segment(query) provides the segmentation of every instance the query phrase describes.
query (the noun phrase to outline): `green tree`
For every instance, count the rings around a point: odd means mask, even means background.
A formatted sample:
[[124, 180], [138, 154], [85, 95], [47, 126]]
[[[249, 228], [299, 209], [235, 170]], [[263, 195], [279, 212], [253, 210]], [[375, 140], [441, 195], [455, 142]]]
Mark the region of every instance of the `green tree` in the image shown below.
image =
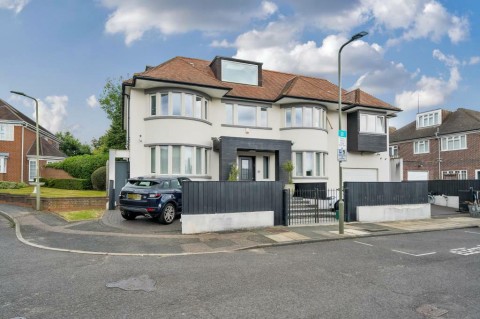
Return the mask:
[[96, 149], [103, 152], [107, 152], [110, 149], [126, 149], [126, 133], [122, 126], [122, 83], [123, 79], [121, 77], [117, 79], [108, 79], [99, 100], [100, 106], [106, 113], [111, 122], [110, 127], [104, 135], [97, 140], [93, 141]]
[[62, 152], [68, 156], [74, 156], [78, 155], [91, 154], [91, 149], [89, 145], [83, 144], [69, 132], [60, 132], [56, 133], [56, 137], [61, 141], [59, 147]]

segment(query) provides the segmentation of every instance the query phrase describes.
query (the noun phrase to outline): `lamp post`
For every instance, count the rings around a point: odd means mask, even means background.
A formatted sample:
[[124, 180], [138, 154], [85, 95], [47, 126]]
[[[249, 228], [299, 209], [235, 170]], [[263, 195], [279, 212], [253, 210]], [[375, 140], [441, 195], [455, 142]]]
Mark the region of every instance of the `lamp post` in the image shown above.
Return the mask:
[[[367, 35], [369, 33], [362, 31], [352, 36], [350, 40], [344, 43], [340, 48], [338, 52], [338, 114], [339, 132], [339, 136], [343, 136], [345, 134], [341, 133], [342, 127], [342, 91], [341, 86], [341, 53], [344, 47], [352, 42], [361, 38]], [[344, 159], [340, 158], [340, 154], [338, 155], [339, 175], [339, 234], [344, 234], [344, 209], [343, 192], [343, 188], [342, 169], [341, 164]]]
[[36, 188], [36, 210], [39, 211], [40, 209], [40, 178], [39, 157], [39, 148], [40, 150], [39, 141], [39, 121], [38, 104], [38, 100], [22, 92], [14, 91], [10, 91], [11, 93], [29, 98], [35, 101], [36, 113], [36, 182], [32, 183], [34, 184]]

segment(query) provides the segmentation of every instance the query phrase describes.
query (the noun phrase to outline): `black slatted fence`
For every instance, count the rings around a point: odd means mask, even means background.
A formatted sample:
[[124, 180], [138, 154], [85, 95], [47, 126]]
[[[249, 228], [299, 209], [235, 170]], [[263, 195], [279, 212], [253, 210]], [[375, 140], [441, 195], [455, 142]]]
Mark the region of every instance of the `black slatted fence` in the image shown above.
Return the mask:
[[428, 191], [435, 195], [459, 196], [459, 191], [463, 191], [468, 190], [472, 188], [475, 190], [480, 190], [480, 180], [429, 180], [428, 183]]
[[407, 204], [419, 204], [428, 203], [428, 185], [427, 181], [413, 181], [409, 182], [344, 182], [345, 196], [345, 217], [346, 221], [357, 221], [356, 208], [360, 206], [402, 205]]
[[282, 193], [283, 183], [277, 181], [273, 182], [225, 181], [193, 181], [185, 182], [182, 186], [183, 195], [182, 196], [182, 214], [211, 214], [241, 212], [270, 211], [274, 211], [274, 225], [280, 225], [284, 224], [283, 211], [283, 195]]

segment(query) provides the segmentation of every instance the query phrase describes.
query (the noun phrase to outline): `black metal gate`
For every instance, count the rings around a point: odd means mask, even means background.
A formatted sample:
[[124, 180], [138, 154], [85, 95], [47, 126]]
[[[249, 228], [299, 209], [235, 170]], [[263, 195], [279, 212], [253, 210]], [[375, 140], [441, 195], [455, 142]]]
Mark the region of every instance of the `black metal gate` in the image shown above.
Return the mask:
[[334, 205], [337, 200], [337, 190], [301, 189], [296, 189], [292, 195], [289, 190], [286, 190], [284, 194], [285, 198], [285, 209], [287, 225], [329, 224], [333, 224], [339, 221], [337, 213], [334, 209]]

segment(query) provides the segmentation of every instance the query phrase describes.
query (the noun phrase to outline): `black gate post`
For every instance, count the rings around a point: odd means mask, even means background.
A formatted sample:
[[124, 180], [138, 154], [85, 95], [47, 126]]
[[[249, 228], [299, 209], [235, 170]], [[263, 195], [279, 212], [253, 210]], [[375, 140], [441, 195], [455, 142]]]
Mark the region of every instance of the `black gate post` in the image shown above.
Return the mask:
[[289, 211], [290, 207], [289, 205], [290, 195], [290, 191], [286, 189], [283, 189], [282, 192], [283, 200], [283, 204], [284, 222], [284, 226], [288, 226], [289, 224]]

